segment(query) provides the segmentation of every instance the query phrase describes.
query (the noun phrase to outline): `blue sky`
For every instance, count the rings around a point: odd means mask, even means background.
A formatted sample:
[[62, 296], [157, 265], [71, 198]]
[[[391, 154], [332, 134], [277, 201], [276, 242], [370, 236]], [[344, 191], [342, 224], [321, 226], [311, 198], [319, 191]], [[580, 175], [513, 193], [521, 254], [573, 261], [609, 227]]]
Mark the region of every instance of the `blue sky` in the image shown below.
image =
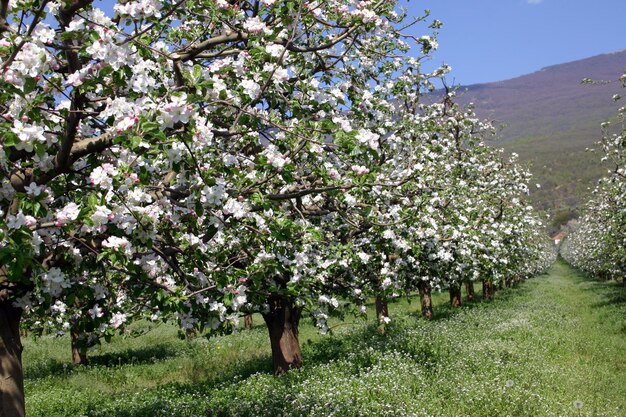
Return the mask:
[[[445, 23], [438, 36], [439, 48], [429, 66], [434, 67], [444, 62], [452, 66], [452, 73], [447, 77], [456, 84], [468, 85], [476, 83], [502, 80], [533, 72], [547, 66], [581, 59], [600, 54], [626, 49], [626, 0], [403, 0], [411, 15], [419, 15], [426, 9], [431, 9], [431, 19], [436, 18]], [[424, 26], [417, 26], [415, 34], [425, 34]]]

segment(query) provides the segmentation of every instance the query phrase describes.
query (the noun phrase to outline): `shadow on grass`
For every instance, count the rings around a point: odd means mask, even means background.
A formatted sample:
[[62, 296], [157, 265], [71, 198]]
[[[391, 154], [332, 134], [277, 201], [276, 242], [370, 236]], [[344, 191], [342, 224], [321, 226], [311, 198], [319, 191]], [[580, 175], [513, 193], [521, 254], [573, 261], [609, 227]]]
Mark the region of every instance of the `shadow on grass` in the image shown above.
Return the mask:
[[601, 300], [591, 305], [594, 308], [600, 308], [614, 306], [626, 306], [626, 288], [621, 283], [601, 281], [596, 282], [601, 285], [595, 285], [584, 288], [588, 291], [594, 293]]
[[48, 359], [46, 361], [30, 364], [24, 368], [24, 376], [25, 380], [32, 380], [45, 378], [49, 376], [55, 376], [62, 375], [69, 372], [72, 368], [67, 363], [54, 359]]
[[[156, 345], [134, 349], [128, 349], [121, 351], [102, 354], [89, 357], [89, 363], [86, 367], [96, 366], [111, 367], [132, 364], [140, 364], [153, 363], [157, 361], [180, 356], [181, 352], [173, 347], [166, 345]], [[45, 378], [50, 376], [67, 374], [82, 367], [82, 365], [73, 365], [66, 362], [55, 359], [48, 359], [48, 360], [27, 366], [24, 371], [25, 380], [32, 380]]]
[[602, 300], [590, 305], [594, 308], [599, 308], [611, 306], [626, 306], [626, 287], [623, 282], [610, 281], [599, 279], [568, 265], [566, 266], [576, 273], [573, 274], [576, 284], [595, 284], [593, 285], [587, 285], [582, 288], [585, 292], [590, 292]]
[[[187, 408], [202, 408], [198, 415], [231, 415], [227, 414], [214, 413], [203, 408], [202, 400], [210, 397], [212, 391], [225, 389], [246, 380], [255, 374], [272, 374], [272, 363], [270, 355], [260, 355], [253, 357], [243, 358], [235, 363], [229, 364], [218, 364], [219, 369], [215, 369], [208, 378], [204, 373], [194, 381], [187, 383], [178, 382], [159, 385], [152, 389], [143, 391], [138, 402], [134, 401], [136, 395], [127, 396], [122, 394], [119, 401], [103, 407], [97, 400], [87, 402], [86, 415], [91, 417], [102, 416], [129, 417], [150, 417], [170, 415], [177, 415], [183, 410], [188, 411]], [[172, 407], [172, 400], [180, 398], [189, 398], [189, 405], [177, 406]]]
[[181, 355], [181, 350], [169, 345], [161, 344], [157, 345], [139, 348], [132, 348], [115, 352], [111, 352], [93, 356], [89, 358], [89, 364], [95, 366], [100, 366], [109, 367], [126, 365], [131, 364], [138, 364], [153, 363], [157, 361], [172, 358]]
[[[406, 314], [399, 314], [385, 330], [384, 335], [380, 332], [377, 324], [370, 321], [359, 326], [346, 333], [331, 334], [319, 340], [301, 340], [302, 353], [305, 365], [304, 372], [308, 371], [306, 366], [318, 366], [345, 360], [350, 364], [344, 371], [356, 375], [377, 364], [386, 352], [398, 352], [405, 355], [426, 371], [436, 368], [438, 364], [446, 362], [454, 354], [445, 341], [440, 338], [425, 337], [429, 330], [429, 323], [419, 317], [419, 312]], [[123, 396], [118, 403], [108, 405], [106, 409], [101, 409], [101, 404], [92, 403], [88, 406], [89, 416], [148, 416], [163, 415], [165, 409], [175, 415], [175, 411], [168, 402], [167, 398], [190, 398], [190, 407], [204, 415], [209, 409], [203, 409], [201, 403], [208, 400], [207, 406], [212, 407], [216, 405], [209, 399], [218, 392], [227, 392], [236, 387], [228, 396], [233, 395], [232, 401], [239, 401], [236, 386], [256, 374], [272, 375], [271, 357], [267, 355], [248, 357], [228, 363], [210, 364], [197, 380], [187, 383], [177, 383], [165, 384], [143, 393], [140, 400]], [[499, 291], [494, 302], [485, 303], [477, 296], [477, 301], [466, 303], [460, 308], [453, 308], [447, 305], [436, 305], [436, 316], [434, 321], [450, 318], [468, 309], [483, 308], [489, 304], [504, 302], [510, 298], [516, 297], [529, 291], [526, 286], [522, 285], [514, 288]], [[228, 411], [211, 409], [210, 415], [231, 415]], [[292, 377], [287, 377], [280, 383], [288, 385], [294, 381]], [[299, 380], [297, 374], [292, 376]]]
[[[482, 290], [475, 290], [475, 301], [468, 301], [464, 297], [462, 307], [453, 307], [448, 303], [435, 306], [433, 321], [444, 320], [451, 319], [463, 311], [485, 308], [492, 303], [508, 303], [511, 299], [526, 296], [531, 292], [531, 288], [524, 283], [526, 282], [522, 282], [513, 285], [512, 287], [504, 287], [499, 289], [495, 289], [494, 296], [491, 300], [483, 300], [482, 295]], [[421, 312], [417, 311], [415, 314], [419, 316]]]
[[[88, 405], [87, 416], [146, 417], [165, 415], [164, 409], [171, 416], [186, 408], [173, 408], [167, 398], [189, 398], [191, 408], [199, 415], [231, 416], [233, 411], [223, 401], [225, 396], [229, 399], [227, 403], [239, 401], [237, 385], [255, 374], [272, 375], [271, 357], [262, 355], [254, 358], [246, 358], [231, 364], [224, 364], [208, 378], [194, 382], [165, 384], [154, 389], [148, 394], [144, 393], [141, 400], [132, 404], [122, 401], [102, 409], [101, 404], [93, 403]], [[317, 341], [306, 340], [301, 343], [304, 364], [303, 372], [307, 373], [307, 366], [318, 366], [345, 359], [349, 362], [349, 366], [343, 367], [343, 371], [356, 376], [377, 363], [385, 352], [402, 352], [427, 369], [430, 365], [445, 360], [444, 356], [452, 353], [438, 348], [426, 339], [415, 340], [414, 335], [407, 332], [410, 328], [410, 321], [415, 322], [415, 317], [404, 316], [388, 326], [385, 334], [379, 333], [376, 324], [365, 324], [347, 334], [329, 335]], [[295, 373], [276, 378], [277, 389], [289, 390], [289, 386], [300, 379], [302, 374]], [[277, 393], [273, 393], [274, 400], [263, 398], [258, 401], [284, 401], [284, 397]], [[222, 399], [215, 402], [211, 399], [215, 394]], [[245, 413], [235, 415], [254, 416], [261, 414]], [[246, 402], [245, 407], [253, 408]], [[128, 401], [133, 401], [133, 397], [128, 397]]]

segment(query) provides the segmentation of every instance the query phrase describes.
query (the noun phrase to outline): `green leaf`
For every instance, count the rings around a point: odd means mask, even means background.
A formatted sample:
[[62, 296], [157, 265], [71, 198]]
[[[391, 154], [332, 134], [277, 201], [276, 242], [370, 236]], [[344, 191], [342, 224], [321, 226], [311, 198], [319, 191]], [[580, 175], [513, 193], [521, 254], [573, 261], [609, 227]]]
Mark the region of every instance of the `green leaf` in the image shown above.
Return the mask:
[[192, 72], [194, 80], [199, 80], [202, 76], [202, 67], [200, 66], [201, 65], [195, 64], [193, 68], [193, 72]]
[[218, 230], [216, 226], [212, 225], [208, 227], [203, 239], [206, 242], [210, 241], [216, 234]]
[[19, 141], [18, 136], [13, 133], [9, 131], [5, 131], [4, 133], [3, 131], [4, 141], [4, 145], [9, 146], [14, 146], [21, 142]]
[[133, 136], [130, 141], [131, 149], [136, 150], [134, 149], [138, 148], [142, 141], [142, 138], [138, 136]]
[[88, 197], [88, 202], [87, 206], [92, 209], [99, 203], [99, 198], [94, 194], [90, 194]]
[[24, 86], [24, 90], [25, 94], [28, 94], [35, 90], [37, 87], [37, 82], [34, 78], [30, 77], [27, 77]]
[[145, 121], [145, 122], [141, 124], [141, 129], [145, 132], [159, 131], [160, 130], [160, 126], [158, 123], [150, 121]]

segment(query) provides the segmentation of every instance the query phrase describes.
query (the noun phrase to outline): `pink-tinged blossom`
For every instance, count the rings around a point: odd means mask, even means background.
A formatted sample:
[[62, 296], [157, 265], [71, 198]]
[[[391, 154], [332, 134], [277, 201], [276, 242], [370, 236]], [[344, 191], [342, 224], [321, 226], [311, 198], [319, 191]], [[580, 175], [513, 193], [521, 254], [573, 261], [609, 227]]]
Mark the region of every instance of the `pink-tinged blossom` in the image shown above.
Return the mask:
[[49, 44], [53, 42], [56, 34], [55, 30], [51, 28], [48, 24], [44, 23], [40, 23], [33, 32], [32, 37], [39, 42], [43, 44]]
[[231, 306], [232, 306], [233, 310], [238, 311], [242, 305], [243, 306], [247, 301], [246, 292], [246, 287], [242, 285], [241, 285], [234, 291], [235, 297], [233, 298]]
[[170, 101], [163, 106], [158, 118], [159, 122], [162, 123], [162, 128], [172, 128], [176, 123], [180, 122], [185, 124], [189, 122], [189, 119], [194, 113], [193, 107], [187, 103], [187, 95], [184, 93], [178, 96], [173, 96]]
[[357, 134], [356, 138], [359, 142], [363, 144], [367, 144], [371, 148], [376, 150], [379, 146], [379, 142], [380, 135], [374, 133], [369, 130], [365, 129], [360, 129]]
[[101, 117], [106, 118], [113, 116], [117, 122], [118, 121], [130, 115], [136, 115], [141, 114], [142, 110], [142, 104], [140, 100], [138, 100], [135, 102], [126, 98], [122, 97], [117, 97], [113, 99], [109, 98], [106, 99], [106, 109], [102, 110]]
[[108, 207], [100, 205], [96, 205], [94, 213], [90, 217], [95, 227], [99, 227], [107, 223], [111, 220], [113, 220], [114, 216], [112, 212]]
[[353, 165], [351, 168], [354, 173], [358, 176], [366, 174], [370, 172], [368, 168], [364, 166], [360, 165]]
[[34, 255], [39, 255], [41, 251], [41, 246], [44, 242], [44, 241], [41, 236], [37, 231], [33, 231], [31, 238], [31, 244], [33, 251]]
[[223, 91], [227, 91], [227, 86], [223, 79], [216, 75], [213, 75], [211, 78], [213, 82], [213, 88], [214, 92], [219, 93], [216, 95], [220, 95], [218, 94]]
[[178, 319], [180, 321], [180, 325], [182, 329], [184, 329], [188, 330], [193, 329], [194, 325], [197, 323], [197, 319], [190, 315], [191, 314], [183, 313], [177, 313]]
[[246, 19], [244, 23], [244, 29], [252, 33], [258, 33], [271, 34], [272, 32], [262, 20], [257, 16]]
[[84, 71], [77, 71], [67, 76], [66, 83], [66, 85], [76, 87], [82, 85], [85, 79], [85, 75], [86, 75]]
[[101, 38], [94, 41], [85, 51], [94, 58], [110, 65], [114, 70], [118, 70], [125, 65], [133, 65], [135, 56], [134, 55], [134, 50], [127, 44], [118, 45], [114, 37], [115, 32], [106, 28], [97, 27], [96, 30]]
[[353, 16], [362, 18], [362, 19], [364, 23], [368, 23], [373, 21], [377, 22], [380, 21], [380, 17], [372, 10], [368, 9], [356, 9], [356, 10], [352, 12]]
[[223, 213], [226, 215], [231, 215], [237, 219], [245, 217], [249, 212], [250, 208], [248, 204], [240, 202], [235, 199], [228, 199], [223, 208]]
[[126, 238], [122, 238], [115, 236], [111, 236], [102, 242], [102, 246], [113, 250], [117, 252], [121, 252], [128, 256], [132, 255], [133, 250], [132, 245]]
[[71, 283], [66, 279], [65, 275], [60, 268], [54, 267], [49, 269], [46, 273], [42, 274], [41, 278], [45, 286], [45, 291], [49, 293], [53, 297], [60, 295], [63, 289], [71, 287]]
[[156, 79], [150, 75], [150, 70], [154, 69], [155, 65], [152, 61], [140, 60], [132, 69], [132, 74], [130, 82], [132, 90], [139, 93], [148, 93], [148, 91], [156, 87], [157, 83]]
[[139, 259], [135, 261], [135, 264], [140, 265], [146, 274], [151, 278], [155, 278], [163, 273], [163, 269], [161, 263], [157, 257], [151, 255], [149, 256], [143, 256]]
[[338, 116], [336, 116], [331, 120], [335, 123], [340, 125], [342, 130], [347, 133], [351, 132], [353, 130], [351, 126], [350, 122], [347, 118]]
[[279, 67], [274, 70], [273, 77], [274, 82], [284, 82], [288, 80], [289, 80], [289, 73], [287, 69], [283, 67]]
[[77, 219], [80, 212], [80, 208], [75, 202], [69, 202], [63, 209], [57, 213], [56, 218], [56, 226], [60, 227], [65, 225], [72, 221], [74, 221]]
[[307, 2], [305, 3], [305, 7], [310, 11], [317, 17], [321, 17], [322, 13], [323, 13], [321, 9], [320, 10], [319, 2], [317, 1], [313, 1], [311, 2]]
[[57, 17], [59, 9], [63, 6], [62, 5], [60, 0], [55, 0], [57, 1], [49, 1], [46, 5], [47, 10], [48, 8], [48, 12]]
[[280, 171], [289, 160], [281, 153], [275, 145], [270, 144], [263, 153], [266, 157], [269, 164], [275, 168]]
[[207, 205], [212, 206], [217, 206], [221, 205], [223, 201], [227, 196], [226, 190], [223, 184], [219, 183], [215, 185], [210, 187], [207, 186], [202, 189], [201, 193], [200, 202]]
[[129, 115], [124, 118], [117, 123], [115, 127], [117, 132], [121, 133], [132, 128], [138, 121], [138, 117], [137, 117], [133, 115]]
[[100, 166], [95, 168], [91, 173], [89, 177], [90, 183], [96, 186], [102, 187], [104, 189], [111, 189], [113, 185], [113, 181], [112, 177], [118, 174], [118, 171], [112, 164], [106, 163]]
[[6, 68], [4, 73], [3, 76], [4, 81], [8, 83], [18, 87], [22, 87], [24, 85], [24, 81], [26, 81], [20, 75], [18, 72], [11, 68]]
[[92, 22], [99, 26], [103, 27], [107, 27], [112, 25], [112, 19], [107, 16], [103, 10], [96, 8], [93, 9], [85, 13], [87, 19]]
[[24, 215], [22, 211], [20, 211], [15, 215], [11, 215], [7, 216], [7, 227], [10, 229], [19, 229], [24, 226], [30, 228], [35, 226], [37, 222], [33, 216], [28, 215]]
[[109, 322], [112, 328], [117, 329], [124, 324], [127, 320], [127, 315], [123, 313], [117, 313], [113, 314]]
[[94, 319], [102, 317], [104, 314], [104, 312], [102, 308], [97, 304], [95, 304], [92, 308], [88, 310], [88, 313], [92, 319]]
[[285, 51], [286, 48], [283, 45], [279, 44], [270, 44], [265, 46], [266, 51], [273, 57], [275, 58], [279, 58], [283, 53], [284, 51], [284, 57], [288, 57], [288, 51]]
[[49, 52], [45, 49], [31, 42], [26, 42], [16, 56], [10, 68], [16, 72], [20, 77], [36, 77], [41, 74], [47, 72], [49, 68], [49, 63], [51, 59]]
[[33, 152], [35, 143], [46, 143], [46, 138], [44, 134], [44, 127], [27, 123], [23, 123], [19, 120], [15, 120], [14, 125], [10, 130], [17, 135], [19, 142], [15, 145], [15, 149], [20, 150], [24, 150], [28, 152]]
[[154, 17], [161, 17], [162, 2], [157, 0], [138, 0], [136, 1], [131, 1], [123, 4], [119, 3], [114, 6], [115, 11], [124, 16], [128, 16], [135, 19]]
[[70, 20], [70, 22], [66, 29], [66, 32], [79, 31], [85, 29], [85, 20], [79, 16], [75, 16], [71, 22]]
[[261, 88], [259, 84], [252, 80], [248, 79], [247, 79], [243, 81], [242, 80], [241, 85], [245, 94], [249, 96], [252, 99], [256, 99], [260, 93], [261, 92]]

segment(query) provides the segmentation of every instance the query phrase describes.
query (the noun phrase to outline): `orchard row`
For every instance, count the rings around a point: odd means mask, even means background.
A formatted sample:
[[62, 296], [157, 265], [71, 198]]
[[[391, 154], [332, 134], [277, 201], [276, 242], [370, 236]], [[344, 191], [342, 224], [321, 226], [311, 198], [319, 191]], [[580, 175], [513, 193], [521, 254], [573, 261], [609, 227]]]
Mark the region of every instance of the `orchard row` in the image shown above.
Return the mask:
[[[376, 296], [380, 323], [388, 322], [385, 300], [397, 294], [419, 292], [425, 316], [433, 315], [428, 296], [432, 290], [446, 289], [458, 300], [461, 285], [482, 281], [488, 293], [493, 283], [524, 279], [544, 270], [555, 258], [540, 221], [525, 202], [530, 176], [516, 162], [482, 143], [493, 129], [454, 103], [454, 92], [447, 90], [435, 100], [433, 80], [450, 70], [445, 66], [430, 73], [422, 72], [422, 62], [437, 45], [435, 35], [442, 23], [424, 16], [412, 18], [395, 9], [395, 1], [169, 1], [143, 0], [119, 2], [111, 13], [82, 0], [2, 2], [0, 9], [0, 129], [2, 133], [0, 207], [0, 326], [3, 345], [1, 376], [15, 383], [1, 399], [6, 415], [21, 415], [23, 404], [18, 330], [20, 323], [33, 329], [71, 332], [78, 350], [118, 332], [133, 319], [177, 320], [182, 330], [223, 331], [236, 324], [242, 315], [261, 312], [268, 326], [277, 373], [301, 365], [296, 326], [302, 314], [310, 314], [324, 332], [330, 315], [364, 311], [366, 302]], [[420, 37], [406, 32], [422, 25], [428, 34]]]
[[[612, 169], [609, 176], [601, 180], [594, 193], [594, 198], [588, 202], [585, 212], [576, 231], [566, 239], [561, 250], [563, 257], [574, 266], [602, 279], [622, 280], [626, 286], [626, 106], [622, 106], [619, 110], [618, 116], [615, 122], [606, 122], [603, 126], [605, 133], [600, 145], [603, 152], [603, 160], [609, 162]], [[626, 88], [626, 72], [620, 79], [622, 87]], [[619, 102], [623, 99], [618, 95], [614, 95], [614, 101]]]

